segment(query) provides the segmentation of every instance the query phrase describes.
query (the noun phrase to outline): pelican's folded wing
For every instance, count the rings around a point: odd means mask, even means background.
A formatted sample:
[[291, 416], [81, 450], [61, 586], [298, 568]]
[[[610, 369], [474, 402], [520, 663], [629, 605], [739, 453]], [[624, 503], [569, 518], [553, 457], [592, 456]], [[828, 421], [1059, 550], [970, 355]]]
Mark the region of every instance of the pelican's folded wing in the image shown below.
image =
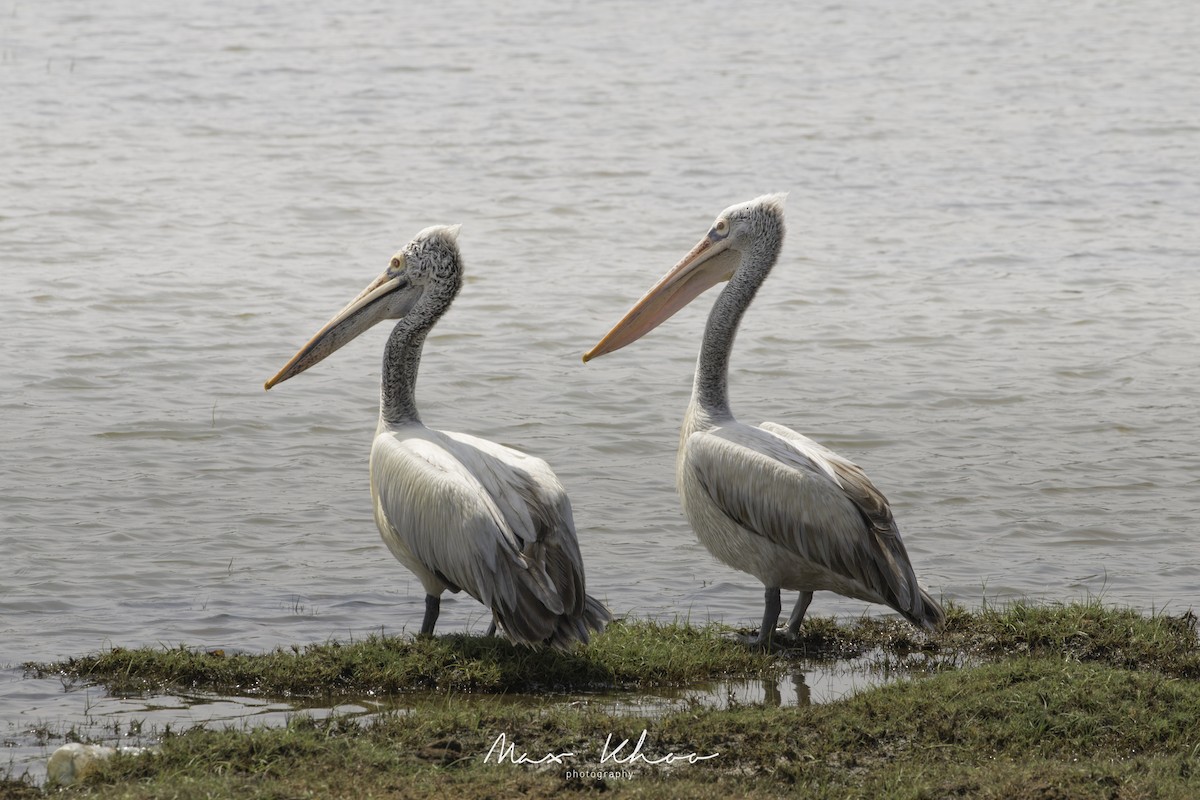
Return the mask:
[[[860, 470], [814, 442], [791, 431], [796, 439], [781, 436], [772, 431], [736, 423], [692, 434], [685, 443], [685, 461], [705, 491], [721, 511], [747, 531], [760, 536], [837, 575], [857, 582], [899, 608], [910, 608], [919, 589], [883, 496], [870, 484]], [[862, 478], [857, 484], [853, 479], [855, 472]]]
[[515, 609], [528, 603], [530, 592], [552, 614], [562, 613], [561, 601], [540, 576], [522, 550], [523, 539], [513, 529], [493, 497], [462, 461], [438, 442], [420, 438], [400, 438], [386, 435], [378, 437], [372, 450], [371, 467], [373, 485], [382, 514], [395, 535], [424, 566], [493, 608]]

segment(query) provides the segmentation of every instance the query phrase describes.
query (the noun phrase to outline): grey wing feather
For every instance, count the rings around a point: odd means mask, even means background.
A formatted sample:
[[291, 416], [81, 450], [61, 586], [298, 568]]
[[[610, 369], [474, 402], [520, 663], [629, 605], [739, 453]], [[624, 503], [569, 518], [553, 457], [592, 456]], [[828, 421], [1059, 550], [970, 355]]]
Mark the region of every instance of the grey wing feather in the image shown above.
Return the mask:
[[585, 596], [583, 571], [568, 498], [547, 464], [539, 460], [488, 441], [460, 434], [443, 434], [439, 440], [411, 439], [383, 443], [378, 460], [373, 452], [372, 471], [386, 519], [419, 561], [491, 608], [503, 628], [516, 640], [564, 645], [575, 639], [587, 640], [587, 630], [601, 630], [608, 617], [598, 618], [595, 602]]
[[784, 426], [765, 421], [760, 428], [785, 440], [805, 456], [818, 461], [835, 480], [847, 497], [853, 503], [876, 534], [887, 539], [894, 539], [899, 543], [899, 533], [889, 503], [884, 495], [874, 485], [858, 465], [814, 441]]
[[790, 429], [768, 423], [759, 429], [736, 423], [689, 436], [687, 459], [710, 498], [730, 518], [747, 531], [766, 538], [841, 577], [857, 583], [907, 617], [919, 616], [919, 624], [926, 626], [925, 595], [918, 586], [886, 499], [856, 465]]

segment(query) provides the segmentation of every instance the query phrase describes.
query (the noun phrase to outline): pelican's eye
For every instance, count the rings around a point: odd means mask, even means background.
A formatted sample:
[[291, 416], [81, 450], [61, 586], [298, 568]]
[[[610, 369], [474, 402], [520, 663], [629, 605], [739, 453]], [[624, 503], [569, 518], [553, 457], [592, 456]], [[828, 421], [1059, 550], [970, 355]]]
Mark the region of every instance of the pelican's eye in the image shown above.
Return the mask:
[[399, 258], [393, 258], [390, 263], [391, 270], [397, 270], [401, 267], [401, 262]]
[[729, 234], [729, 222], [724, 218], [720, 218], [714, 224], [713, 229], [719, 236], [723, 237]]

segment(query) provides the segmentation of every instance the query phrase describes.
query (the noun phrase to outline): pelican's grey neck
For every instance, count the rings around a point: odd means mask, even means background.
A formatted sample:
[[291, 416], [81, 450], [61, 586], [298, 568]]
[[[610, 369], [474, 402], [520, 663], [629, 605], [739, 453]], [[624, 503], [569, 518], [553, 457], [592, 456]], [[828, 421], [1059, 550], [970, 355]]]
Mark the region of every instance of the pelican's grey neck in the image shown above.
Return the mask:
[[757, 238], [752, 249], [744, 251], [741, 263], [714, 303], [708, 318], [696, 367], [691, 404], [711, 420], [732, 419], [728, 396], [728, 366], [737, 330], [743, 315], [776, 261], [782, 242], [782, 230]]
[[421, 423], [415, 400], [415, 387], [424, 343], [427, 335], [433, 326], [449, 307], [461, 286], [461, 279], [455, 279], [452, 284], [431, 284], [426, 288], [425, 293], [410, 312], [396, 324], [385, 346], [382, 371], [380, 408], [383, 421], [394, 426], [409, 423]]
[[420, 421], [415, 401], [415, 387], [424, 341], [435, 319], [418, 319], [415, 314], [411, 314], [397, 323], [387, 341], [384, 352], [381, 386], [380, 415], [385, 422], [394, 425]]

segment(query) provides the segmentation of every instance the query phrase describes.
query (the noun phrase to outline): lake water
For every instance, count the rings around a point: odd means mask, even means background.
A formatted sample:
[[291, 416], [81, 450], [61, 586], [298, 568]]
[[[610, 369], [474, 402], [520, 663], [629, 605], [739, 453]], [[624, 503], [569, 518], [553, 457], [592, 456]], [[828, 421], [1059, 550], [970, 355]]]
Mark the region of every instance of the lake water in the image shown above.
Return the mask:
[[[422, 588], [383, 547], [371, 517], [366, 463], [375, 422], [383, 325], [310, 372], [265, 394], [261, 384], [422, 227], [461, 222], [467, 286], [427, 343], [417, 398], [427, 424], [504, 441], [548, 460], [571, 493], [590, 588], [617, 613], [753, 625], [761, 613], [761, 585], [713, 560], [691, 535], [674, 495], [674, 454], [709, 296], [628, 349], [583, 366], [579, 357], [732, 203], [787, 190], [788, 235], [781, 261], [745, 319], [732, 363], [731, 400], [742, 421], [787, 423], [860, 463], [890, 498], [922, 584], [967, 607], [1021, 596], [1060, 602], [1091, 596], [1149, 611], [1193, 608], [1200, 576], [1200, 399], [1200, 16], [1187, 0], [1031, 2], [665, 3], [204, 3], [103, 2], [0, 3], [0, 317], [0, 666], [0, 734], [25, 757], [29, 725], [73, 718], [97, 697], [21, 677], [20, 664], [126, 645], [181, 643], [248, 650], [419, 628]], [[488, 618], [472, 599], [446, 596], [439, 630], [484, 630]], [[820, 593], [813, 614], [891, 613]]]

